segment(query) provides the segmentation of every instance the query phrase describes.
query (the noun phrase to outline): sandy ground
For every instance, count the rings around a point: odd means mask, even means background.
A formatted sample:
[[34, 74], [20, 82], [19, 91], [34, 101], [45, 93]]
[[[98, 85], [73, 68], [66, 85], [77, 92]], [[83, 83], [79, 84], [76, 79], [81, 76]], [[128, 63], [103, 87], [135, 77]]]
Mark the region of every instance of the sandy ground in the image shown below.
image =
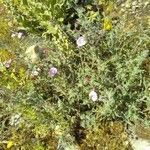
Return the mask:
[[150, 150], [150, 141], [142, 139], [133, 139], [135, 140], [130, 140], [132, 147], [134, 150]]

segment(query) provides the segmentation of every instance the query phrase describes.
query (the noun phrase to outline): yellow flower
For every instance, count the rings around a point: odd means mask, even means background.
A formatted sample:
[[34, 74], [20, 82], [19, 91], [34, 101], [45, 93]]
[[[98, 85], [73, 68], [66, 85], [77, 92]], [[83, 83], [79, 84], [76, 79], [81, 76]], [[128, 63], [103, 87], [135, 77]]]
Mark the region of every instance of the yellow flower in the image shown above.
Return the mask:
[[8, 141], [7, 145], [7, 149], [10, 149], [13, 145], [13, 141]]
[[111, 30], [112, 26], [112, 25], [109, 19], [108, 18], [104, 18], [103, 27], [104, 30]]

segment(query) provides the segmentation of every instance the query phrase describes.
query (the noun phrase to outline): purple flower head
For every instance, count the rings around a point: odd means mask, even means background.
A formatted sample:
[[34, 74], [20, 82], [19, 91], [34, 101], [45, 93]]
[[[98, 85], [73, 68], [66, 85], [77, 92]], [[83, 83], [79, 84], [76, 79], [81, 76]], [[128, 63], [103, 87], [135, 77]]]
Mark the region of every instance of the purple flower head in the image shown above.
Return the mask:
[[80, 47], [84, 46], [87, 42], [85, 38], [82, 36], [80, 36], [76, 41], [77, 46]]
[[51, 69], [50, 67], [49, 73], [48, 71], [49, 76], [54, 77], [57, 73], [57, 71], [58, 73], [57, 68], [53, 67]]

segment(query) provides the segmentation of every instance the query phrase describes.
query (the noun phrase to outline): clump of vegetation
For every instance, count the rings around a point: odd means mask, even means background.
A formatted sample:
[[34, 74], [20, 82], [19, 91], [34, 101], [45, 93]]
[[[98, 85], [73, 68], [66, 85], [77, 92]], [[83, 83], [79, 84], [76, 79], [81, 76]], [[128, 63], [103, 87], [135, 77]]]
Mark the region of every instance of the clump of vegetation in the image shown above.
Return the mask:
[[[130, 148], [125, 130], [125, 126], [134, 123], [142, 121], [145, 125], [149, 125], [149, 75], [150, 71], [149, 66], [149, 34], [148, 25], [144, 16], [144, 21], [137, 18], [133, 20], [126, 15], [121, 18], [121, 12], [117, 13], [119, 5], [117, 2], [96, 0], [98, 1], [63, 1], [32, 1], [16, 0], [14, 1], [3, 1], [2, 9], [5, 10], [2, 14], [4, 22], [0, 24], [4, 28], [1, 35], [3, 40], [0, 46], [0, 76], [2, 80], [0, 82], [0, 121], [3, 123], [0, 127], [0, 148], [5, 149], [49, 149], [101, 149], [105, 148], [113, 150], [126, 149]], [[25, 31], [23, 32], [29, 32], [23, 36], [11, 36], [11, 31], [17, 31], [19, 26]], [[37, 58], [36, 56], [40, 56], [34, 62], [31, 59]], [[11, 22], [15, 27], [7, 25]], [[9, 13], [5, 12], [10, 9]], [[13, 17], [15, 15], [15, 22]]]
[[116, 122], [108, 122], [102, 123], [93, 130], [91, 130], [87, 131], [87, 133], [86, 137], [81, 146], [81, 150], [85, 150], [87, 149], [91, 150], [94, 149], [98, 150], [104, 148], [102, 149], [114, 150], [118, 150], [122, 149], [123, 150], [127, 150], [132, 149], [128, 142], [127, 135], [124, 131], [124, 127], [122, 123], [118, 121], [114, 121]]

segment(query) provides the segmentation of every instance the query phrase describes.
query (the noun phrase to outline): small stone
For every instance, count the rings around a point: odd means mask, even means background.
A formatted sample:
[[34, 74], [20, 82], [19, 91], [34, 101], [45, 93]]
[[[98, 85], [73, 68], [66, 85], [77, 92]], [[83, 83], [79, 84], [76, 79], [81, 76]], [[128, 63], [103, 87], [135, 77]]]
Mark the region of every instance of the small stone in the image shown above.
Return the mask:
[[25, 58], [26, 60], [32, 63], [37, 63], [42, 57], [42, 50], [39, 46], [35, 45], [28, 47], [25, 53], [26, 57]]
[[16, 115], [11, 116], [10, 123], [8, 123], [12, 126], [15, 126], [19, 124], [20, 122], [21, 117], [20, 119], [21, 115], [21, 113], [18, 114], [14, 114]]

